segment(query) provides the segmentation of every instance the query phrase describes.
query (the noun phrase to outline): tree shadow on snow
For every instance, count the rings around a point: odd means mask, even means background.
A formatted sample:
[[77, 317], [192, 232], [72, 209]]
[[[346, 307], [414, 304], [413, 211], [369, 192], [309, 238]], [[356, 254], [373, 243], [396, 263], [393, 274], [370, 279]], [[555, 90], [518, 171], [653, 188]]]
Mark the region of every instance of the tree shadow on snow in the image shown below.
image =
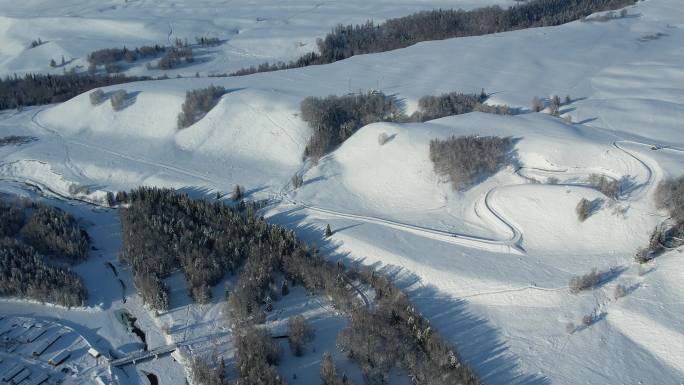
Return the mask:
[[[430, 322], [437, 331], [456, 348], [463, 360], [478, 372], [483, 382], [491, 385], [502, 384], [530, 384], [543, 385], [550, 384], [550, 380], [542, 375], [523, 373], [520, 367], [519, 359], [512, 353], [498, 330], [485, 319], [472, 312], [467, 301], [452, 296], [443, 292], [431, 285], [424, 285], [418, 276], [400, 267], [378, 263], [374, 263], [373, 267], [392, 278], [397, 286], [406, 291], [414, 305]], [[347, 265], [364, 265], [365, 258], [355, 256], [340, 250], [341, 244], [324, 236], [324, 224], [317, 225], [306, 222], [308, 218], [298, 208], [273, 215], [267, 219], [271, 223], [282, 225], [294, 230], [299, 238], [311, 245], [315, 245], [328, 260], [334, 262], [341, 262]], [[338, 232], [353, 226], [348, 226], [337, 230]]]

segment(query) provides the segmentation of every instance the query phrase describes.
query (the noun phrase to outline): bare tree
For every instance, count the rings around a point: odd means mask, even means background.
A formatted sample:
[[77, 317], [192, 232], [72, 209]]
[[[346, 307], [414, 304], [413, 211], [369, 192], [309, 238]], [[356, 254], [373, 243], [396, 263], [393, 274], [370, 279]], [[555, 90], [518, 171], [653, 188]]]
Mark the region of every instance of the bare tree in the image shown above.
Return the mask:
[[578, 219], [582, 222], [586, 220], [592, 213], [593, 206], [592, 202], [585, 198], [582, 198], [579, 202], [576, 208], [576, 212], [578, 216]]
[[569, 286], [570, 290], [574, 295], [582, 291], [589, 290], [595, 288], [601, 281], [602, 274], [595, 267], [591, 272], [581, 276], [573, 276], [569, 282]]
[[116, 111], [120, 111], [124, 107], [127, 100], [128, 96], [127, 92], [124, 90], [116, 90], [112, 95], [110, 99], [111, 104], [114, 110]]
[[288, 340], [292, 353], [296, 356], [301, 356], [303, 353], [305, 344], [313, 340], [315, 333], [314, 329], [310, 327], [306, 319], [301, 315], [288, 318]]
[[535, 112], [540, 112], [543, 108], [543, 104], [540, 98], [536, 96], [534, 96], [532, 100], [532, 110]]
[[104, 100], [105, 96], [104, 92], [100, 89], [97, 89], [89, 94], [89, 98], [91, 103], [93, 106], [101, 104]]

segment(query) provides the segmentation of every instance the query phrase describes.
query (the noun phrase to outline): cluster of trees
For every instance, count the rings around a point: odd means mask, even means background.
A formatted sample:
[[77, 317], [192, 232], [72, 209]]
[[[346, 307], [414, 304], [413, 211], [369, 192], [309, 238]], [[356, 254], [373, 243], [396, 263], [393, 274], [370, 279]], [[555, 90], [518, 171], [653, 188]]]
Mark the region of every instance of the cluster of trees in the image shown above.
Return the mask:
[[593, 173], [589, 176], [588, 183], [590, 185], [608, 197], [612, 199], [618, 199], [621, 193], [620, 181], [606, 177], [606, 176]]
[[315, 331], [308, 323], [305, 317], [301, 315], [297, 315], [289, 318], [287, 328], [289, 346], [292, 352], [296, 356], [301, 356], [304, 352], [304, 348], [307, 343], [313, 340], [315, 335]]
[[[416, 384], [443, 383], [480, 384], [472, 370], [462, 364], [454, 350], [436, 333], [430, 329], [429, 323], [412, 306], [405, 295], [386, 278], [374, 272], [371, 268], [361, 271], [326, 261], [317, 251], [300, 241], [291, 230], [269, 224], [262, 218], [254, 215], [254, 207], [241, 203], [238, 209], [231, 209], [221, 203], [189, 199], [187, 195], [167, 189], [142, 187], [127, 194], [117, 194], [117, 199], [128, 203], [121, 213], [123, 228], [123, 259], [133, 266], [134, 273], [160, 278], [179, 267], [185, 272], [190, 289], [199, 288], [200, 292], [218, 282], [225, 272], [233, 273], [239, 269], [240, 274], [234, 289], [229, 293], [227, 306], [235, 331], [236, 363], [240, 376], [237, 384], [284, 384], [276, 369], [280, 355], [279, 346], [265, 329], [255, 326], [265, 319], [265, 313], [272, 309], [272, 301], [288, 293], [290, 286], [302, 285], [310, 292], [323, 292], [337, 309], [352, 314], [354, 320], [339, 341], [346, 350], [356, 349], [358, 337], [375, 342], [370, 345], [364, 340], [363, 345], [372, 357], [365, 359], [361, 352], [351, 354], [366, 369], [369, 378], [384, 377], [387, 373], [376, 371], [376, 367], [387, 369], [400, 366], [408, 368]], [[313, 336], [313, 330], [298, 316], [289, 321], [289, 338], [295, 354]], [[355, 281], [370, 284], [374, 289], [378, 303], [374, 310], [366, 308], [351, 285]], [[387, 364], [376, 361], [387, 350], [398, 351]], [[377, 342], [386, 340], [388, 335], [393, 336], [391, 342]], [[192, 293], [196, 301], [202, 297]]]
[[235, 339], [235, 360], [240, 376], [235, 385], [284, 385], [285, 383], [279, 375], [275, 366], [279, 363], [280, 357], [280, 347], [277, 342], [273, 340], [268, 330], [251, 326], [238, 328]]
[[223, 385], [227, 383], [225, 375], [225, 363], [222, 358], [212, 357], [211, 361], [206, 361], [198, 357], [193, 357], [190, 362], [190, 370], [193, 384], [202, 385]]
[[371, 312], [363, 307], [357, 307], [352, 310], [350, 324], [338, 335], [337, 344], [348, 356], [359, 364], [364, 375], [365, 384], [388, 384], [389, 372], [394, 368], [402, 368], [408, 370], [413, 383], [417, 385], [442, 384], [459, 384], [470, 385], [480, 384], [478, 377], [468, 366], [462, 363], [458, 355], [416, 310], [402, 291], [394, 286], [388, 278], [377, 274], [372, 271], [366, 271], [366, 278], [376, 292], [375, 311]]
[[38, 39], [32, 41], [30, 45], [30, 48], [35, 48], [45, 43], [40, 39], [42, 38], [38, 38]]
[[353, 383], [343, 374], [342, 378], [337, 375], [337, 371], [331, 354], [329, 352], [325, 352], [322, 357], [322, 359], [320, 371], [320, 375], [323, 385], [353, 385]]
[[200, 37], [195, 37], [195, 39], [198, 45], [203, 46], [212, 46], [219, 45], [222, 41], [217, 37], [198, 36]]
[[169, 70], [174, 68], [181, 64], [184, 59], [186, 63], [190, 63], [194, 62], [193, 52], [191, 47], [184, 47], [180, 48], [173, 48], [158, 61], [158, 68], [164, 70]]
[[183, 59], [188, 63], [194, 62], [194, 57], [192, 47], [188, 44], [187, 40], [183, 41], [177, 38], [174, 46], [170, 48], [166, 54], [159, 60], [157, 66], [159, 69], [166, 70], [172, 69], [176, 67], [182, 63]]
[[316, 161], [329, 151], [346, 140], [361, 127], [368, 124], [381, 121], [395, 121], [403, 118], [403, 114], [397, 101], [379, 92], [369, 92], [364, 94], [355, 94], [343, 96], [313, 97], [308, 97], [303, 100], [300, 107], [302, 119], [313, 129], [313, 133], [306, 146], [305, 155]]
[[229, 76], [244, 76], [257, 73], [278, 71], [281, 70], [304, 67], [317, 64], [322, 64], [318, 54], [311, 52], [302, 56], [296, 60], [288, 62], [267, 63], [263, 63], [257, 66], [252, 66], [240, 69], [227, 75]]
[[462, 189], [471, 184], [476, 183], [478, 179], [495, 172], [503, 165], [511, 161], [513, 142], [509, 136], [504, 138], [493, 136], [465, 136], [457, 137], [453, 136], [445, 140], [435, 139], [430, 142], [429, 155], [437, 174], [447, 178], [452, 184], [455, 189]]
[[317, 41], [318, 53], [309, 53], [290, 63], [264, 64], [235, 72], [231, 75], [239, 75], [319, 64], [326, 64], [345, 59], [356, 55], [381, 52], [407, 47], [419, 42], [459, 37], [484, 35], [527, 28], [558, 25], [582, 18], [599, 11], [615, 9], [633, 4], [636, 0], [531, 0], [506, 9], [495, 6], [480, 8], [468, 11], [460, 10], [442, 10], [424, 11], [407, 16], [388, 20], [384, 24], [377, 25], [370, 21], [360, 25], [340, 25], [335, 28], [324, 38]]
[[593, 210], [593, 202], [585, 198], [582, 198], [578, 203], [576, 207], [576, 212], [578, 216], [578, 219], [582, 222], [584, 221], [592, 214]]
[[128, 77], [120, 75], [112, 76], [104, 76], [68, 73], [63, 75], [50, 75], [28, 74], [23, 77], [14, 76], [0, 79], [0, 110], [19, 108], [25, 106], [39, 105], [63, 102], [87, 91], [106, 86], [150, 79], [149, 77]]
[[483, 103], [488, 98], [483, 89], [480, 95], [470, 94], [464, 94], [456, 92], [449, 93], [438, 96], [424, 96], [420, 98], [418, 104], [419, 110], [412, 115], [408, 120], [422, 122], [453, 115], [463, 114], [475, 111], [498, 114], [511, 114], [514, 112], [507, 106], [490, 106]]
[[[512, 114], [512, 110], [506, 106], [492, 106], [484, 104], [488, 94], [483, 91], [479, 94], [466, 94], [455, 92], [443, 94], [439, 96], [425, 96], [419, 99], [419, 109], [410, 116], [405, 115], [399, 101], [378, 91], [341, 96], [315, 97], [307, 97], [300, 104], [301, 118], [309, 124], [313, 131], [305, 149], [305, 155], [315, 161], [342, 143], [363, 126], [372, 123], [383, 121], [400, 122], [422, 122], [447, 116], [477, 111], [500, 114]], [[391, 139], [387, 134], [381, 134], [377, 140], [381, 146]]]
[[639, 249], [635, 257], [636, 261], [640, 263], [644, 263], [656, 257], [667, 250], [684, 244], [684, 176], [673, 178], [668, 178], [661, 181], [656, 189], [655, 196], [656, 206], [660, 209], [666, 210], [670, 216], [669, 220], [664, 222], [657, 226], [651, 234], [648, 247]]
[[6, 296], [30, 299], [56, 304], [68, 307], [84, 305], [87, 293], [82, 281], [77, 275], [62, 268], [50, 266], [42, 255], [38, 254], [35, 249], [17, 240], [5, 237], [0, 237], [0, 296]]
[[[119, 111], [123, 109], [125, 106], [128, 99], [128, 95], [126, 91], [122, 89], [115, 91], [110, 98], [110, 102], [112, 106], [112, 107], [115, 111]], [[91, 101], [92, 103], [92, 98]]]
[[47, 261], [45, 256], [53, 257], [71, 262], [75, 262], [85, 259], [88, 249], [88, 236], [78, 225], [74, 218], [58, 209], [27, 201], [12, 203], [0, 201], [0, 296], [11, 296], [48, 302], [70, 307], [83, 305], [86, 297], [86, 289], [78, 276], [64, 269], [51, 266]]
[[570, 279], [569, 284], [569, 288], [572, 293], [576, 294], [582, 291], [589, 290], [593, 289], [600, 284], [602, 277], [605, 273], [600, 272], [595, 268], [588, 273], [580, 276], [574, 276]]
[[[230, 208], [219, 202], [195, 201], [185, 194], [168, 189], [142, 187], [129, 193], [118, 193], [115, 200], [121, 203], [128, 203], [121, 211], [122, 233], [123, 241], [121, 258], [131, 265], [138, 281], [146, 284], [137, 286], [142, 298], [160, 299], [146, 302], [152, 308], [164, 310], [168, 307], [166, 288], [161, 280], [180, 267], [184, 272], [188, 283], [189, 293], [196, 302], [203, 303], [211, 299], [210, 287], [219, 282], [226, 272], [234, 273], [247, 257], [258, 258], [260, 240], [267, 237], [268, 226], [263, 220]], [[244, 211], [248, 213], [254, 210], [243, 203]]]
[[90, 65], [90, 71], [93, 72], [99, 66], [105, 66], [108, 72], [119, 72], [118, 68], [115, 64], [121, 61], [125, 61], [131, 63], [143, 59], [156, 57], [167, 51], [166, 47], [154, 44], [153, 46], [145, 46], [129, 49], [125, 47], [121, 48], [108, 48], [95, 51], [87, 55], [87, 59]]
[[200, 119], [209, 111], [214, 107], [220, 98], [226, 91], [224, 87], [211, 85], [208, 88], [192, 90], [186, 93], [186, 99], [182, 106], [182, 110], [179, 114], [177, 122], [179, 130], [180, 129], [188, 127]]
[[37, 140], [37, 138], [32, 136], [25, 136], [9, 135], [11, 136], [0, 137], [0, 147], [11, 145], [17, 146], [29, 143]]

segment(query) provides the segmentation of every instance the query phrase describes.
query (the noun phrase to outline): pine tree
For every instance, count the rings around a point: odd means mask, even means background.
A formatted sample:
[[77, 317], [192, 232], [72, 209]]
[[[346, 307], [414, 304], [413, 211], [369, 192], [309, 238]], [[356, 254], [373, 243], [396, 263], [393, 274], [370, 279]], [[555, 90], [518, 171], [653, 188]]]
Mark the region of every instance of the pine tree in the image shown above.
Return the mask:
[[325, 233], [325, 237], [329, 237], [333, 235], [333, 233], [329, 224], [326, 225]]
[[241, 186], [237, 185], [236, 185], [233, 192], [233, 200], [235, 201], [239, 201], [243, 199], [244, 195], [244, 190]]

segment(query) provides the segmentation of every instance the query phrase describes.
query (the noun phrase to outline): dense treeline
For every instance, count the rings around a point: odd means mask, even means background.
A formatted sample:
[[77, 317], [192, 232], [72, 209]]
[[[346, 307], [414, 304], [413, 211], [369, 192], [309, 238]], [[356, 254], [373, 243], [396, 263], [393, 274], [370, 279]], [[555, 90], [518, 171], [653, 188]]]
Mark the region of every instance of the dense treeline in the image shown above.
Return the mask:
[[151, 46], [143, 46], [132, 49], [124, 48], [113, 48], [101, 49], [88, 54], [87, 59], [90, 64], [95, 66], [112, 64], [121, 61], [125, 61], [131, 63], [141, 59], [155, 57], [165, 52], [167, 48], [159, 45], [155, 45]]
[[376, 292], [375, 311], [371, 312], [363, 307], [357, 307], [352, 311], [350, 324], [338, 335], [337, 344], [352, 359], [359, 363], [363, 372], [365, 383], [376, 384], [387, 384], [390, 370], [394, 368], [402, 368], [408, 370], [413, 383], [417, 385], [448, 384], [456, 384], [471, 385], [480, 384], [478, 377], [471, 369], [462, 363], [458, 355], [416, 310], [402, 291], [394, 286], [389, 279], [370, 271], [366, 271], [366, 278]]
[[5, 202], [0, 199], [0, 236], [17, 237], [37, 250], [39, 253], [73, 263], [85, 260], [89, 249], [89, 235], [79, 227], [77, 220], [67, 213], [57, 208], [26, 200], [13, 203]]
[[[137, 289], [164, 290], [164, 285], [160, 280], [179, 268], [184, 271], [192, 299], [201, 303], [210, 300], [210, 286], [215, 285], [228, 271], [233, 274], [264, 236], [267, 226], [263, 220], [235, 211], [219, 202], [194, 201], [187, 195], [164, 189], [142, 187], [127, 194], [118, 194], [118, 202], [125, 201], [130, 204], [120, 210], [123, 229], [122, 259], [131, 265], [137, 278], [146, 285]], [[140, 292], [143, 298], [167, 298], [163, 292], [152, 293]], [[164, 309], [168, 303], [154, 301], [147, 303], [154, 308]]]
[[371, 92], [364, 94], [354, 94], [339, 97], [332, 95], [324, 98], [314, 97], [308, 97], [301, 102], [300, 110], [302, 119], [313, 129], [313, 133], [306, 146], [305, 155], [315, 160], [320, 158], [333, 148], [346, 140], [361, 127], [368, 124], [381, 121], [394, 121], [403, 117], [402, 111], [394, 99], [378, 92]]
[[442, 10], [424, 11], [407, 16], [388, 20], [384, 24], [376, 25], [371, 21], [361, 25], [339, 25], [324, 38], [317, 41], [318, 53], [309, 53], [290, 63], [264, 64], [259, 66], [242, 69], [231, 74], [236, 76], [320, 64], [326, 64], [345, 59], [356, 55], [381, 52], [407, 47], [419, 42], [469, 36], [476, 36], [527, 28], [558, 25], [582, 18], [599, 11], [616, 9], [633, 4], [636, 0], [531, 0], [506, 9], [495, 6], [480, 8], [468, 11], [458, 10]]
[[[262, 218], [255, 216], [253, 206], [247, 206], [242, 210], [229, 208], [219, 202], [192, 200], [187, 195], [167, 189], [141, 188], [128, 194], [118, 194], [118, 200], [129, 202], [121, 212], [124, 242], [122, 257], [132, 265], [135, 274], [159, 279], [178, 267], [184, 270], [195, 301], [201, 300], [224, 273], [241, 271], [237, 282], [228, 294], [227, 307], [234, 327], [236, 368], [241, 376], [236, 383], [248, 385], [279, 385], [284, 383], [276, 368], [280, 355], [280, 348], [265, 329], [255, 326], [264, 321], [266, 313], [272, 309], [272, 302], [289, 291], [288, 287], [301, 285], [311, 292], [324, 293], [334, 306], [358, 319], [340, 338], [340, 343], [348, 349], [347, 339], [357, 340], [356, 332], [374, 341], [392, 334], [392, 344], [384, 342], [366, 346], [366, 359], [358, 353], [351, 358], [357, 359], [369, 378], [385, 377], [388, 369], [399, 367], [409, 370], [415, 384], [478, 384], [477, 378], [438, 334], [431, 330], [428, 321], [413, 309], [406, 296], [387, 279], [369, 269], [360, 271], [326, 261], [317, 251], [300, 241], [293, 232], [282, 227], [269, 224]], [[301, 318], [293, 318], [288, 329], [293, 350], [297, 353], [314, 333]], [[379, 305], [372, 309], [365, 307], [351, 281], [373, 285]], [[386, 363], [376, 365], [385, 348], [395, 348], [395, 342], [401, 345], [397, 354], [392, 353]]]
[[88, 236], [85, 231], [80, 228], [75, 218], [68, 214], [58, 209], [43, 205], [39, 205], [34, 210], [29, 220], [21, 230], [21, 234], [26, 241], [42, 254], [65, 258], [71, 262], [77, 262], [86, 259], [89, 248], [89, 241]]
[[0, 200], [0, 296], [10, 296], [48, 302], [70, 307], [83, 305], [86, 297], [86, 290], [80, 278], [69, 271], [49, 265], [44, 255], [72, 262], [76, 262], [85, 258], [88, 250], [88, 235], [80, 229], [75, 219], [61, 210], [29, 201], [10, 203]]
[[75, 274], [64, 269], [48, 265], [43, 257], [39, 254], [33, 248], [13, 239], [2, 237], [0, 241], [0, 296], [8, 296], [36, 300], [70, 307], [83, 305], [86, 297], [86, 290], [80, 278]]
[[497, 171], [501, 166], [510, 161], [513, 142], [509, 137], [504, 138], [492, 136], [481, 137], [477, 136], [465, 136], [457, 137], [453, 136], [445, 140], [435, 139], [431, 141], [429, 150], [430, 158], [433, 163], [435, 172], [439, 175], [447, 177], [455, 189], [461, 189], [477, 181], [477, 179]]
[[39, 105], [62, 102], [70, 99], [82, 93], [97, 88], [106, 86], [151, 79], [147, 77], [129, 77], [120, 75], [112, 76], [104, 76], [81, 74], [68, 74], [61, 75], [50, 75], [28, 74], [23, 77], [14, 76], [0, 79], [0, 110], [17, 108], [25, 106]]

